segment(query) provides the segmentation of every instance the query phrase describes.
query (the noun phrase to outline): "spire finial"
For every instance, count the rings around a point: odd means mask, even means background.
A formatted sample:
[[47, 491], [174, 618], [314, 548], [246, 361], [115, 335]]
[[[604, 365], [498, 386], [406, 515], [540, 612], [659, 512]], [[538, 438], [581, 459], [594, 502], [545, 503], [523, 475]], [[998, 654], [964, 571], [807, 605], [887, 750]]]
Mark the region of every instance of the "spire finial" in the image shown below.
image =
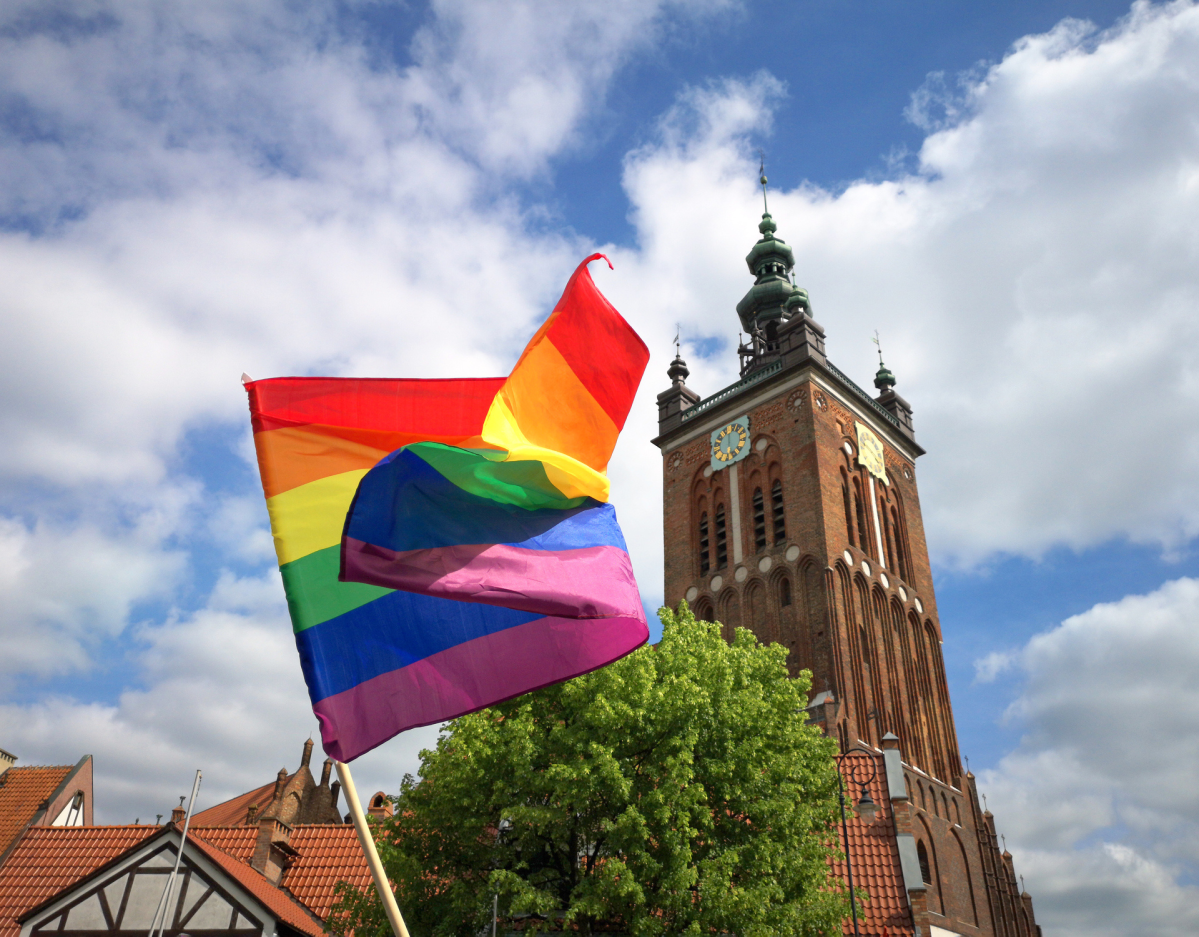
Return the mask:
[[881, 344], [878, 331], [876, 329], [871, 340], [878, 346], [879, 363], [879, 368], [875, 376], [874, 384], [880, 392], [884, 392], [889, 389], [893, 389], [896, 383], [895, 375], [885, 366], [881, 351]]
[[676, 348], [676, 357], [681, 357], [681, 324], [676, 323], [676, 335], [674, 341]]
[[769, 214], [767, 202], [767, 186], [768, 180], [764, 170], [764, 152], [759, 150], [760, 160], [760, 175], [759, 182], [762, 187], [764, 210], [764, 216]]

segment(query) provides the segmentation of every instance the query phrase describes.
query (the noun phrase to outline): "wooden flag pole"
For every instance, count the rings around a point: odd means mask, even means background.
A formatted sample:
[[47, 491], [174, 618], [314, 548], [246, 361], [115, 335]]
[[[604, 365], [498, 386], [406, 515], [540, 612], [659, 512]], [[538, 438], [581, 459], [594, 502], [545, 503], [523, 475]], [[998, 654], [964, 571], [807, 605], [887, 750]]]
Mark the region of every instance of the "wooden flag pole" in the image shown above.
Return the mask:
[[373, 877], [376, 888], [396, 937], [410, 937], [407, 929], [387, 878], [359, 800], [348, 765], [335, 760], [336, 769], [349, 806], [354, 825]]

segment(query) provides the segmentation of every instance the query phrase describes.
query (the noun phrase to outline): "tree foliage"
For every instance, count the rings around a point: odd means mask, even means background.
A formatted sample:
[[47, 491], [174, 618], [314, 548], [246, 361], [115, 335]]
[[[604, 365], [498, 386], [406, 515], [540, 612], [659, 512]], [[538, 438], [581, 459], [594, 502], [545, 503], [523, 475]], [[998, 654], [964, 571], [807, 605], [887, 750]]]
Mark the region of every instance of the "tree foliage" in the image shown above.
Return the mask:
[[[420, 781], [405, 777], [394, 816], [377, 829], [381, 853], [413, 936], [490, 933], [493, 894], [499, 894], [500, 919], [521, 920], [532, 930], [618, 931], [634, 935], [726, 933], [741, 935], [839, 933], [847, 902], [843, 893], [830, 889], [827, 861], [835, 847], [836, 789], [834, 744], [803, 720], [809, 677], [788, 678], [782, 646], [761, 646], [750, 632], [739, 628], [731, 646], [722, 639], [718, 625], [697, 621], [684, 602], [675, 613], [663, 608], [664, 639], [600, 670], [451, 722], [434, 750], [421, 752]], [[377, 896], [344, 888], [330, 926], [339, 934], [387, 933]]]

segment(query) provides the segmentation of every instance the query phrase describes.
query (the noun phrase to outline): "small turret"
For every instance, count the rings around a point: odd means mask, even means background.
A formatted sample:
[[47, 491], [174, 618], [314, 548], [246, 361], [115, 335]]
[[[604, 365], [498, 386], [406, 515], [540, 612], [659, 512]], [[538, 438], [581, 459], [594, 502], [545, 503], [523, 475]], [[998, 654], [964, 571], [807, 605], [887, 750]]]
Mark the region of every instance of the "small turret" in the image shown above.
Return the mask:
[[914, 440], [914, 432], [911, 405], [895, 391], [896, 378], [893, 372], [883, 363], [880, 349], [880, 361], [879, 368], [874, 379], [874, 386], [879, 390], [878, 403], [896, 418], [900, 431], [910, 439]]
[[681, 424], [683, 412], [696, 404], [700, 399], [699, 395], [686, 386], [685, 381], [690, 372], [681, 354], [681, 346], [676, 336], [676, 354], [667, 371], [671, 384], [670, 388], [657, 396], [659, 411], [659, 426], [662, 433]]
[[685, 386], [685, 379], [691, 374], [684, 360], [678, 352], [667, 371], [667, 375], [671, 381], [672, 387], [680, 387]]

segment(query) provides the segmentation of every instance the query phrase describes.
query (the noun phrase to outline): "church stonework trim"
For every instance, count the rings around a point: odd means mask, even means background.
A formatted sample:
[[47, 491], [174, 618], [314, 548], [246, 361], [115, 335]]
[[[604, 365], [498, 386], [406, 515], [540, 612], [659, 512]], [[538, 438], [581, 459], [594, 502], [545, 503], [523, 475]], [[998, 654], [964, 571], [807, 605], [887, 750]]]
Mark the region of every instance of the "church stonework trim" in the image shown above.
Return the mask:
[[[736, 309], [751, 340], [739, 348], [742, 378], [704, 401], [684, 383], [689, 371], [679, 354], [668, 371], [672, 387], [658, 396], [663, 474], [666, 603], [686, 599], [699, 618], [720, 621], [729, 640], [738, 626], [788, 648], [791, 672], [812, 672], [810, 718], [845, 749], [897, 746], [908, 778], [908, 826], [928, 877], [909, 902], [913, 925], [922, 920], [952, 933], [1021, 937], [1038, 935], [1030, 898], [1017, 888], [1010, 855], [998, 851], [992, 818], [979, 805], [973, 777], [962, 769], [942, 652], [942, 640], [914, 465], [924, 451], [915, 440], [909, 404], [894, 391], [895, 376], [880, 363], [874, 398], [827, 361], [823, 329], [812, 317], [807, 295], [785, 279], [795, 261], [765, 214], [760, 239], [747, 259], [756, 283]], [[715, 469], [708, 441], [713, 431], [745, 415], [751, 429], [748, 454], [732, 465]], [[863, 426], [873, 473], [858, 460]]]

